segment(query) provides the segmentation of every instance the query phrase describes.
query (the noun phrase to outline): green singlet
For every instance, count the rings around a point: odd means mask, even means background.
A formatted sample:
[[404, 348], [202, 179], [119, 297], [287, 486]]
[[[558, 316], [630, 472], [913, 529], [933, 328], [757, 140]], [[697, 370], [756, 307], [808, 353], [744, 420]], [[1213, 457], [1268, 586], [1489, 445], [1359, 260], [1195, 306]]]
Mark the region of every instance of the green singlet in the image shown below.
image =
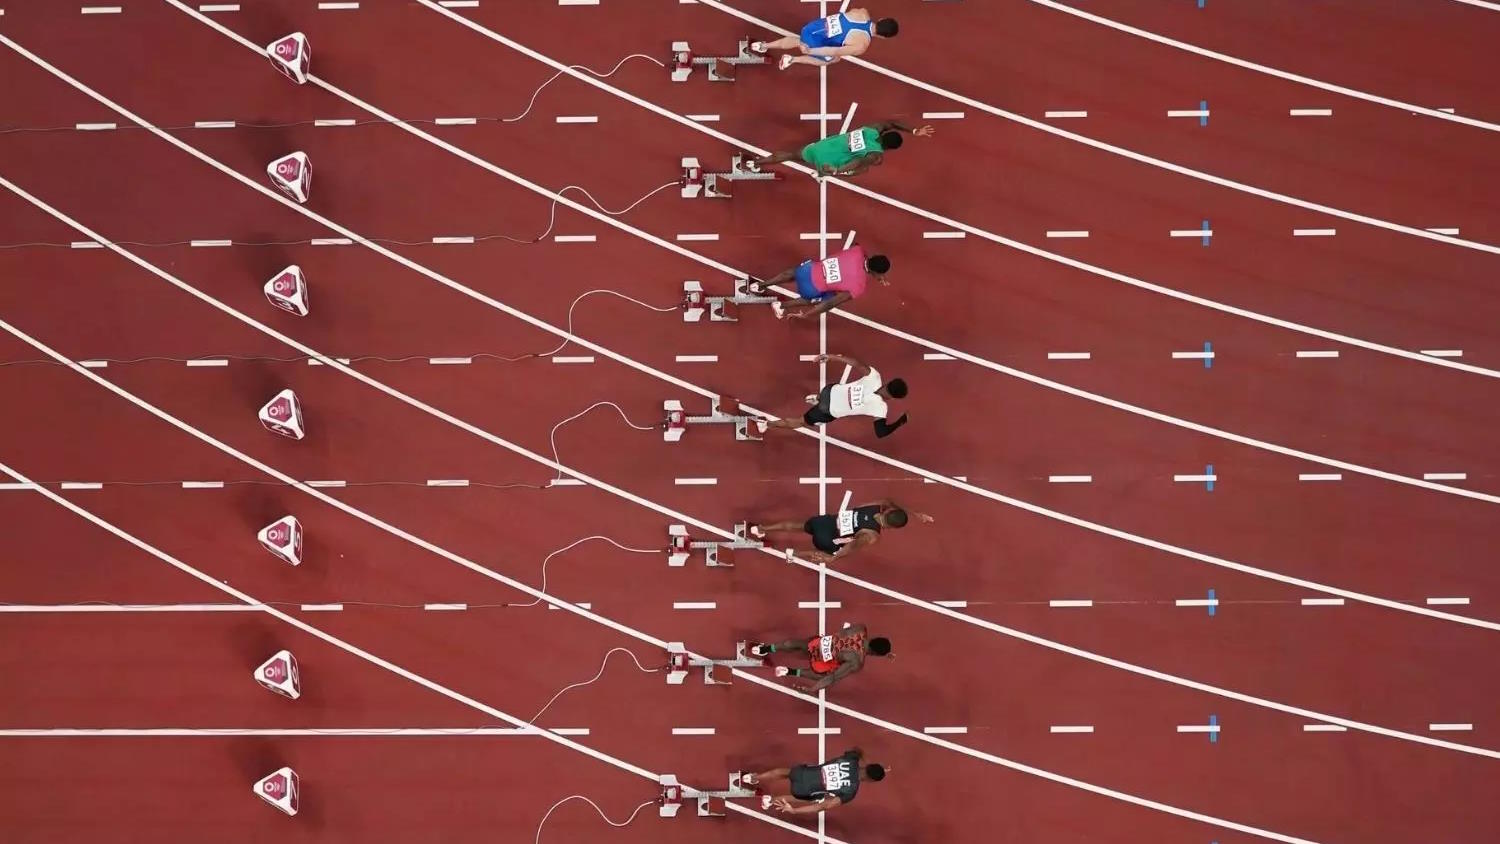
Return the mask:
[[830, 166], [842, 170], [857, 159], [872, 153], [883, 152], [878, 133], [874, 128], [866, 127], [845, 134], [833, 136], [807, 145], [802, 149], [802, 160], [815, 168]]

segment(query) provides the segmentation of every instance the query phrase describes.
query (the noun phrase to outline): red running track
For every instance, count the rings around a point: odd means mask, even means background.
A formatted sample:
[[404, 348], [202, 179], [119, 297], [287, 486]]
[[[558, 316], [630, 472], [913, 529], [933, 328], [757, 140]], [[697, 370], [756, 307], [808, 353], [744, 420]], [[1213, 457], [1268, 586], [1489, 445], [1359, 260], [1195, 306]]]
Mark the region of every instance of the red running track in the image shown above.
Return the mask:
[[[659, 650], [567, 612], [504, 606], [528, 595], [392, 535], [398, 527], [496, 574], [537, 586], [544, 556], [592, 533], [641, 549], [659, 547], [666, 517], [603, 490], [546, 486], [554, 471], [345, 376], [107, 251], [34, 246], [5, 250], [4, 320], [70, 360], [110, 359], [96, 375], [292, 478], [346, 480], [326, 494], [384, 523], [361, 521], [136, 408], [7, 332], [0, 380], [27, 405], [6, 418], [7, 464], [62, 492], [82, 508], [210, 576], [424, 677], [524, 720], [622, 646], [654, 667]], [[867, 720], [827, 713], [829, 750], [861, 744], [900, 772], [827, 820], [841, 840], [1262, 840], [1043, 780], [880, 727], [960, 729], [959, 745], [1177, 807], [1309, 840], [1468, 840], [1496, 819], [1483, 787], [1490, 759], [1363, 732], [1304, 732], [1306, 718], [1106, 667], [828, 580], [829, 621], [860, 619], [896, 638], [903, 659], [871, 670], [829, 696]], [[1494, 684], [1471, 676], [1495, 631], [1371, 606], [1304, 607], [1313, 592], [1087, 532], [844, 451], [796, 438], [747, 447], [707, 430], [672, 448], [600, 407], [557, 432], [562, 463], [709, 524], [816, 511], [822, 476], [828, 498], [892, 496], [939, 517], [938, 527], [893, 536], [849, 569], [858, 577], [1061, 643], [1272, 702], [1483, 748]], [[980, 242], [922, 239], [930, 222], [830, 189], [827, 227], [888, 248], [901, 264], [896, 286], [857, 312], [979, 356], [1195, 422], [1404, 475], [1464, 471], [1462, 486], [1493, 490], [1490, 379], [1353, 349], [1333, 360], [1295, 358], [1309, 338], [1159, 297]], [[827, 341], [914, 381], [914, 424], [878, 451], [1060, 512], [1273, 571], [1413, 604], [1461, 595], [1469, 604], [1434, 608], [1490, 620], [1498, 583], [1473, 554], [1493, 539], [1493, 504], [1351, 474], [1329, 484], [1296, 480], [1320, 466], [1139, 417], [954, 361], [923, 360], [921, 348], [835, 318]], [[681, 389], [622, 364], [494, 360], [554, 349], [560, 340], [362, 248], [306, 245], [331, 234], [145, 131], [4, 134], [4, 177], [109, 239], [168, 245], [132, 248], [146, 263], [325, 354], [351, 357], [367, 376], [545, 457], [558, 421], [607, 399], [644, 425]], [[1481, 365], [1494, 346], [1478, 280], [1493, 258], [1341, 223], [1335, 240], [1292, 239], [1305, 213], [1157, 172], [972, 113], [861, 184], [1018, 240], [1242, 307], [1407, 348], [1461, 345]], [[619, 819], [655, 793], [651, 783], [531, 736], [190, 736], [167, 738], [5, 737], [7, 758], [22, 761], [0, 811], [23, 840], [175, 840], [213, 832], [225, 840], [369, 840], [375, 830], [456, 840], [530, 835], [553, 800], [586, 793]], [[256, 612], [6, 613], [7, 674], [31, 679], [0, 713], [4, 728], [485, 728], [496, 720]], [[1414, 144], [1442, 143], [1452, 156], [1402, 173], [1427, 186], [1484, 161], [1484, 135], [1369, 109], [1375, 137], [1339, 124], [1321, 139], [1346, 167], [1313, 176], [1286, 150], [1310, 137], [1262, 108], [1252, 124], [1148, 128], [1179, 94], [1150, 84], [1186, 71], [1248, 103], [1290, 96], [1284, 89], [1020, 3], [1002, 20], [976, 7], [937, 4], [902, 14], [909, 27], [877, 60], [1026, 113], [1029, 94], [974, 84], [1019, 77], [1017, 68], [914, 63], [932, 34], [957, 25], [1005, 39], [1026, 31], [1088, 47], [1056, 74], [1088, 92], [1117, 81], [1116, 110], [1090, 108], [1085, 134], [1277, 190], [1401, 221], [1444, 213], [1485, 241], [1487, 208], [1371, 180]], [[285, 87], [251, 54], [169, 5], [142, 4], [99, 18], [7, 10], [4, 33], [155, 125], [365, 117], [325, 92]], [[206, 155], [256, 179], [269, 157], [299, 147], [317, 162], [316, 211], [363, 235], [420, 243], [436, 236], [540, 233], [550, 202], [389, 126], [337, 127], [174, 131]], [[286, 1], [220, 19], [259, 44], [295, 25], [314, 39], [321, 73], [381, 109], [414, 117], [515, 114], [552, 71], [417, 5], [315, 13]], [[583, 743], [651, 770], [711, 783], [728, 768], [813, 759], [819, 707], [752, 686], [667, 689], [616, 654], [599, 684], [564, 694], [537, 723], [590, 730]], [[754, 559], [729, 572], [680, 569], [594, 541], [549, 562], [547, 591], [651, 636], [718, 651], [734, 638], [817, 628], [818, 578]], [[524, 121], [432, 130], [463, 149], [553, 189], [576, 183], [616, 210], [672, 179], [679, 155], [724, 156], [722, 144], [566, 77], [548, 86]], [[604, 287], [669, 307], [681, 278], [722, 276], [576, 212], [559, 211], [554, 234], [595, 234], [595, 243], [394, 245], [396, 253], [561, 328], [577, 296]], [[728, 332], [596, 294], [574, 311], [577, 335], [683, 380], [777, 409], [817, 384], [793, 356], [817, 352], [818, 332], [752, 314]], [[1, 580], [7, 604], [223, 604], [229, 599], [29, 491], [4, 492], [5, 523], [23, 526]], [[813, 249], [818, 192], [797, 179], [720, 204], [681, 205], [670, 187], [623, 218], [658, 237], [713, 231], [720, 239], [684, 245], [735, 267], [770, 273]], [[649, 20], [608, 9], [543, 8], [521, 21], [481, 8], [473, 19], [561, 60], [605, 69], [631, 48], [659, 54], [665, 29], [728, 45], [745, 29], [715, 10], [674, 6]], [[816, 134], [817, 78], [750, 75], [733, 87], [676, 86], [638, 59], [608, 82], [684, 114], [721, 113], [720, 131], [775, 148]], [[27, 128], [124, 119], [7, 49], [8, 119]], [[829, 109], [912, 118], [944, 105], [849, 66], [830, 73]], [[724, 824], [650, 817], [612, 834], [624, 840], [792, 840], [739, 816]], [[271, 440], [249, 417], [283, 385], [308, 396], [314, 435], [300, 445]], [[246, 798], [249, 781], [284, 762], [305, 774], [310, 810], [293, 822]], [[315, 280], [315, 316], [293, 323], [264, 307], [258, 284], [293, 260]], [[252, 689], [244, 674], [281, 645], [303, 658], [312, 689], [293, 705]], [[69, 243], [85, 236], [9, 191], [3, 197], [6, 244]], [[309, 562], [280, 568], [249, 541], [254, 529], [287, 511], [309, 525]], [[549, 820], [542, 840], [592, 840], [604, 825], [576, 801]], [[988, 159], [1009, 177], [945, 190], [939, 180]], [[1208, 339], [1219, 352], [1214, 368], [1169, 357]], [[156, 794], [134, 788], [142, 763], [173, 772]], [[1164, 236], [1212, 218], [1213, 246]], [[389, 58], [393, 42], [420, 49], [422, 73]], [[1092, 232], [1057, 248], [1042, 233], [1058, 227]], [[1214, 464], [1217, 487], [1172, 481]], [[1216, 717], [1220, 741], [1176, 729]], [[1045, 352], [1080, 350], [1090, 361], [1047, 362]], [[555, 115], [598, 115], [599, 124], [556, 125]], [[1172, 606], [1215, 590], [1217, 608]], [[181, 360], [223, 356], [227, 367], [188, 368]], [[205, 237], [234, 239], [227, 249], [185, 246]], [[831, 433], [875, 448], [865, 431]]]

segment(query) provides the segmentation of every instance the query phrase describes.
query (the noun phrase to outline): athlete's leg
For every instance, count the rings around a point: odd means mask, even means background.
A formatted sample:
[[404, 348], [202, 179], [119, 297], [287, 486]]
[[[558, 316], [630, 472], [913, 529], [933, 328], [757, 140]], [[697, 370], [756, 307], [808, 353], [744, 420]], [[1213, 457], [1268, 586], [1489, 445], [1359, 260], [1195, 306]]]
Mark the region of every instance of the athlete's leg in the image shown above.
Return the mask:
[[755, 525], [761, 535], [782, 532], [804, 532], [805, 520], [802, 521], [785, 521], [762, 525]]
[[756, 52], [763, 53], [769, 50], [788, 50], [795, 49], [801, 41], [800, 37], [796, 35], [791, 35], [782, 37], [773, 41], [760, 41], [752, 43], [752, 49]]
[[747, 774], [742, 781], [747, 784], [763, 787], [776, 784], [781, 781], [788, 780], [790, 776], [790, 768], [778, 768], [762, 772]]
[[751, 161], [757, 167], [762, 167], [793, 160], [800, 160], [803, 152], [800, 150], [775, 152], [771, 155], [757, 158]]

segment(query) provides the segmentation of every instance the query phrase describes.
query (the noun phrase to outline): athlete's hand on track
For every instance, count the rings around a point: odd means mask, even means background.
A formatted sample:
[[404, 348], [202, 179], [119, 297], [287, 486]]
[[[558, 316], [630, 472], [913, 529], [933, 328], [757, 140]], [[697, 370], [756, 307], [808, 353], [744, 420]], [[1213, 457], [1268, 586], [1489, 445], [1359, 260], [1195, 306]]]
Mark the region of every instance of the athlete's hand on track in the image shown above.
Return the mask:
[[932, 523], [936, 520], [931, 516], [924, 513], [914, 513], [915, 517], [922, 523]]
[[799, 43], [798, 48], [801, 54], [806, 55], [810, 53], [810, 49], [808, 45], [804, 43]]
[[805, 555], [809, 561], [816, 563], [821, 563], [825, 564], [833, 562], [834, 556], [825, 552], [815, 551], [810, 552]]
[[772, 809], [779, 812], [788, 813], [792, 811], [792, 805], [788, 799], [784, 798], [775, 798], [772, 802]]
[[824, 175], [834, 175], [838, 173], [838, 168], [832, 165], [823, 165], [819, 167], [819, 172]]
[[914, 136], [929, 137], [933, 135], [935, 131], [934, 127], [930, 125], [924, 125], [913, 130]]

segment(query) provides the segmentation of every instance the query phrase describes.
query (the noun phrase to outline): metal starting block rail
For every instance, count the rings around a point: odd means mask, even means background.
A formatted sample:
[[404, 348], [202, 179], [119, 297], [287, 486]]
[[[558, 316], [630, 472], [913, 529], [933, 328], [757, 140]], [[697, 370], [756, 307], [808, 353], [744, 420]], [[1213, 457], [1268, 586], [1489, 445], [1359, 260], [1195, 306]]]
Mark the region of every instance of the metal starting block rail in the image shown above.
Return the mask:
[[764, 668], [769, 664], [766, 658], [749, 655], [747, 649], [751, 643], [744, 641], [738, 641], [736, 647], [735, 657], [731, 659], [706, 659], [694, 657], [688, 653], [683, 642], [668, 642], [667, 651], [669, 662], [667, 678], [668, 685], [682, 685], [691, 669], [703, 668], [704, 684], [727, 686], [731, 684], [729, 679], [718, 679], [715, 675], [715, 668], [722, 667], [731, 669], [740, 668]]
[[742, 411], [737, 400], [730, 397], [716, 397], [711, 401], [709, 416], [691, 416], [686, 413], [681, 402], [676, 400], [664, 401], [664, 414], [663, 429], [665, 442], [676, 442], [681, 440], [689, 425], [722, 424], [733, 423], [737, 440], [761, 440], [762, 436], [751, 423], [751, 417]]
[[681, 194], [683, 198], [728, 198], [732, 196], [731, 183], [738, 181], [779, 181], [784, 177], [778, 172], [753, 169], [746, 164], [753, 157], [744, 153], [737, 153], [731, 157], [730, 169], [726, 172], [706, 172], [697, 157], [683, 157], [682, 162], [682, 185]]
[[743, 785], [743, 772], [730, 773], [728, 788], [724, 790], [698, 790], [681, 784], [674, 774], [662, 774], [659, 778], [661, 792], [659, 802], [659, 817], [675, 817], [685, 800], [696, 801], [698, 817], [724, 817], [726, 813], [724, 802], [730, 799], [745, 799], [755, 797], [756, 791]]
[[729, 541], [719, 540], [695, 541], [690, 539], [686, 526], [677, 524], [669, 525], [669, 567], [683, 567], [692, 551], [703, 550], [707, 567], [733, 567], [732, 552], [737, 549], [758, 549], [763, 547], [763, 541], [748, 539], [748, 524], [742, 522], [735, 525], [734, 532], [737, 539]]
[[728, 57], [702, 57], [694, 56], [687, 41], [676, 41], [671, 44], [672, 55], [670, 65], [672, 82], [686, 82], [695, 67], [706, 66], [709, 80], [717, 82], [734, 82], [736, 68], [743, 65], [754, 65], [765, 64], [769, 61], [765, 54], [758, 54], [751, 49], [752, 39], [747, 37], [739, 41], [737, 55]]
[[706, 310], [712, 322], [738, 322], [737, 307], [748, 305], [774, 305], [780, 298], [766, 292], [762, 282], [739, 277], [734, 283], [734, 293], [730, 296], [710, 296], [705, 293], [702, 283], [695, 280], [684, 281], [683, 316], [685, 322], [699, 322]]

